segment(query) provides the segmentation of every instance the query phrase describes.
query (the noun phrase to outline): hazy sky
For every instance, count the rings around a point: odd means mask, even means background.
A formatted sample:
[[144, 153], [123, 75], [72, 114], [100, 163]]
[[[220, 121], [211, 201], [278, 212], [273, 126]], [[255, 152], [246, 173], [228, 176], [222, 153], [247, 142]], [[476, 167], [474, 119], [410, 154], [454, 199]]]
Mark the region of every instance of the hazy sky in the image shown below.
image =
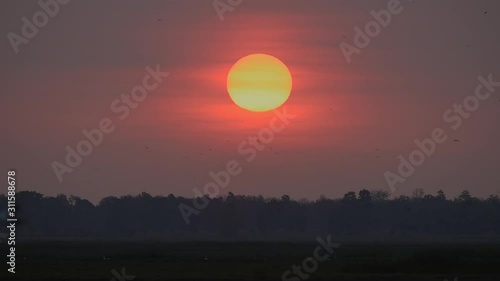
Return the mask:
[[[209, 172], [222, 170], [230, 159], [238, 161], [244, 172], [232, 178], [224, 193], [276, 196], [288, 194], [294, 198], [338, 197], [351, 190], [368, 189], [389, 189], [383, 172], [397, 172], [399, 154], [406, 158], [416, 147], [413, 140], [429, 138], [434, 128], [443, 128], [448, 137], [405, 182], [396, 184], [395, 195], [406, 194], [419, 186], [431, 194], [442, 188], [451, 197], [466, 189], [476, 196], [500, 194], [500, 130], [500, 87], [455, 131], [442, 117], [445, 111], [474, 93], [480, 74], [500, 82], [500, 1], [401, 1], [402, 12], [392, 16], [390, 23], [348, 63], [338, 45], [343, 41], [353, 45], [356, 25], [361, 28], [374, 19], [369, 11], [387, 9], [387, 1], [280, 1], [248, 0], [225, 14], [222, 22], [211, 1], [73, 1], [65, 5], [15, 54], [7, 35], [10, 31], [20, 35], [24, 17], [30, 19], [41, 9], [37, 1], [4, 1], [0, 14], [0, 66], [1, 170], [18, 169], [18, 188], [53, 195], [61, 193], [77, 195], [94, 201], [109, 195], [135, 194], [145, 191], [152, 194], [193, 196], [192, 187], [201, 188], [210, 181]], [[297, 116], [249, 163], [238, 151], [239, 144], [269, 125], [274, 113], [252, 113], [239, 108], [231, 100], [226, 90], [226, 76], [231, 66], [240, 58], [251, 53], [265, 53], [277, 57], [290, 68], [294, 85], [286, 110]], [[50, 165], [55, 161], [65, 164], [66, 146], [75, 147], [84, 137], [80, 131], [97, 128], [102, 118], [109, 118], [116, 128], [70, 173], [65, 173], [60, 183]], [[142, 82], [147, 66], [157, 66], [171, 74], [123, 120], [109, 108], [112, 102]]]

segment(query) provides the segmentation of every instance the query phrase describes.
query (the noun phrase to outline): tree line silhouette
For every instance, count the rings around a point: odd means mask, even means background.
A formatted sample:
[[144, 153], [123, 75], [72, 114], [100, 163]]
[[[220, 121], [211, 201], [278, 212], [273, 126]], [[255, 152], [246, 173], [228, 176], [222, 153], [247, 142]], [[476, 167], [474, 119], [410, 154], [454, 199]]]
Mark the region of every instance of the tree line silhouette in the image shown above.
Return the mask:
[[[55, 197], [47, 197], [35, 191], [23, 191], [16, 194], [17, 222], [17, 237], [44, 238], [100, 238], [123, 239], [187, 239], [194, 237], [201, 239], [234, 239], [264, 238], [289, 239], [326, 233], [344, 237], [498, 237], [500, 233], [500, 199], [496, 194], [484, 199], [474, 198], [466, 189], [455, 199], [448, 199], [442, 190], [435, 195], [426, 194], [422, 189], [413, 190], [412, 196], [401, 196], [391, 199], [389, 192], [382, 190], [370, 190], [363, 189], [356, 193], [352, 191], [345, 194], [343, 198], [331, 199], [321, 196], [318, 200], [310, 201], [304, 199], [297, 201], [284, 194], [281, 198], [265, 198], [261, 196], [247, 196], [230, 194], [215, 198], [208, 198], [210, 205], [198, 214], [191, 216], [191, 222], [186, 224], [179, 210], [179, 203], [192, 204], [192, 198], [177, 197], [171, 194], [167, 196], [153, 196], [144, 192], [136, 196], [109, 197], [103, 198], [96, 206], [87, 200], [74, 196], [59, 195]], [[0, 214], [6, 219], [7, 201], [6, 195], [0, 195]]]

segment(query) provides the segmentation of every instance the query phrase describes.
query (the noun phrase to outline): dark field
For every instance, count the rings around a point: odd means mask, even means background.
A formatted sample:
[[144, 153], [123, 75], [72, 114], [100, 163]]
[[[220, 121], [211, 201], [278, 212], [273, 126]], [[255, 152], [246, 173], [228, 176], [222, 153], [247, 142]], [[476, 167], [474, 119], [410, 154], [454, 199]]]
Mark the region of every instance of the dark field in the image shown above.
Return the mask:
[[[129, 242], [24, 242], [20, 239], [16, 251], [16, 274], [7, 274], [5, 268], [0, 276], [3, 280], [113, 280], [112, 269], [120, 273], [125, 266], [126, 275], [136, 276], [134, 280], [281, 280], [283, 272], [291, 269], [292, 265], [300, 265], [305, 258], [312, 256], [317, 243], [232, 242]], [[455, 276], [460, 280], [500, 280], [500, 244], [458, 243], [435, 244], [375, 243], [344, 243], [337, 251], [337, 257], [318, 263], [318, 269], [306, 280], [454, 280]]]

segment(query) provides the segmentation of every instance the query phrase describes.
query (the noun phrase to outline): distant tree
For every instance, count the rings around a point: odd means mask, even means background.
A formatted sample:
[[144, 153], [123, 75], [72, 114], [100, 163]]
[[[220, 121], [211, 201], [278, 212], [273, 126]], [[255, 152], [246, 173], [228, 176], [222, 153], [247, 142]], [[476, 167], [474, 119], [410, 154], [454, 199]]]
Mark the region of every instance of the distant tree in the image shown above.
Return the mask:
[[137, 196], [140, 198], [142, 198], [147, 200], [151, 200], [153, 197], [149, 194], [147, 192], [143, 192], [139, 195]]
[[299, 199], [299, 204], [304, 205], [308, 204], [310, 203], [308, 199], [306, 198], [303, 198]]
[[18, 199], [23, 199], [20, 201], [24, 202], [28, 202], [29, 203], [41, 200], [43, 197], [43, 195], [37, 192], [33, 191], [22, 191], [18, 193]]
[[356, 193], [351, 191], [347, 193], [346, 193], [343, 198], [342, 201], [347, 202], [353, 202], [357, 201]]
[[119, 199], [113, 196], [109, 196], [100, 200], [100, 202], [98, 204], [99, 207], [113, 207], [119, 200]]
[[471, 196], [469, 191], [468, 190], [464, 190], [464, 192], [463, 190], [459, 196], [458, 195], [457, 201], [462, 202], [468, 202], [472, 201], [472, 196]]
[[443, 190], [440, 189], [437, 193], [436, 199], [441, 200], [446, 200], [446, 196]]
[[372, 200], [375, 202], [381, 202], [385, 201], [389, 198], [391, 193], [389, 191], [380, 189], [381, 190], [374, 190], [370, 191]]
[[500, 197], [497, 195], [490, 195], [486, 200], [486, 201], [496, 203], [500, 203]]
[[371, 202], [372, 199], [370, 191], [363, 189], [364, 190], [360, 190], [358, 194], [358, 200], [362, 202]]
[[[295, 201], [285, 194], [280, 198], [265, 198], [261, 196], [243, 196], [230, 193], [225, 197], [209, 198], [206, 194], [202, 198], [186, 198], [169, 195], [152, 197], [146, 193], [103, 198], [96, 206], [87, 200], [74, 196], [59, 195], [55, 197], [47, 196], [34, 192], [20, 191], [16, 198], [19, 228], [19, 236], [32, 238], [45, 237], [132, 239], [146, 239], [168, 237], [219, 238], [272, 238], [277, 236], [288, 239], [300, 233], [326, 233], [349, 235], [368, 235], [385, 232], [397, 235], [415, 234], [460, 237], [464, 235], [480, 235], [484, 233], [500, 233], [500, 198], [496, 195], [492, 195], [485, 200], [474, 198], [466, 189], [454, 200], [447, 200], [443, 191], [438, 191], [437, 196], [426, 195], [420, 196], [423, 192], [416, 192], [415, 198], [424, 198], [424, 200], [412, 200], [407, 196], [400, 196], [392, 200], [385, 199], [376, 204], [365, 203], [380, 200], [386, 197], [386, 192], [361, 190], [358, 195], [352, 191], [345, 194], [342, 200], [332, 200], [323, 196], [317, 201]], [[193, 214], [189, 218], [190, 223], [186, 224], [179, 210], [179, 204], [193, 205], [193, 199], [200, 201], [210, 200], [209, 207], [202, 209], [192, 209]], [[0, 210], [7, 210], [7, 196], [0, 194]], [[6, 213], [0, 212], [0, 216], [5, 219]], [[54, 214], [57, 214], [58, 220], [54, 223]], [[466, 205], [462, 202], [474, 202]]]
[[77, 196], [75, 196], [71, 195], [68, 200], [70, 205], [73, 206], [74, 206], [80, 201], [82, 200]]
[[423, 198], [425, 194], [424, 190], [421, 188], [417, 188], [412, 191], [412, 198], [415, 199], [423, 199]]
[[430, 194], [425, 194], [427, 195], [424, 195], [423, 199], [426, 200], [432, 200], [436, 198], [434, 196]]
[[395, 200], [400, 201], [409, 201], [411, 198], [409, 196], [403, 195], [398, 196], [400, 197], [395, 198]]
[[290, 202], [290, 196], [288, 195], [283, 195], [281, 198], [282, 201], [285, 202]]
[[243, 223], [241, 216], [240, 210], [236, 204], [232, 203], [228, 203], [224, 205], [224, 210], [221, 215], [219, 225], [220, 223], [220, 233], [225, 237], [232, 237], [236, 236], [240, 227]]

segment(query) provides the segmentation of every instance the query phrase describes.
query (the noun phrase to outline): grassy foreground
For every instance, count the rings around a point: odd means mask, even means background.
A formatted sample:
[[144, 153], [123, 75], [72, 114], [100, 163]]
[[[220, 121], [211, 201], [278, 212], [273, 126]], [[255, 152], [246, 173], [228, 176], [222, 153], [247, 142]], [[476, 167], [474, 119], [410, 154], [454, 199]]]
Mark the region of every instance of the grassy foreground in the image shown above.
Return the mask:
[[[20, 242], [16, 249], [16, 274], [8, 274], [6, 268], [0, 274], [1, 280], [113, 280], [112, 269], [121, 272], [124, 267], [127, 275], [135, 276], [134, 280], [280, 280], [284, 271], [291, 269], [292, 265], [300, 265], [305, 258], [312, 256], [317, 243], [232, 242], [42, 242]], [[459, 280], [500, 280], [500, 244], [457, 243], [441, 244], [369, 243], [345, 243], [338, 249], [336, 258], [318, 263], [318, 269], [306, 280], [431, 280], [442, 281], [446, 279], [451, 281], [457, 276]], [[7, 251], [3, 243], [2, 254]]]

